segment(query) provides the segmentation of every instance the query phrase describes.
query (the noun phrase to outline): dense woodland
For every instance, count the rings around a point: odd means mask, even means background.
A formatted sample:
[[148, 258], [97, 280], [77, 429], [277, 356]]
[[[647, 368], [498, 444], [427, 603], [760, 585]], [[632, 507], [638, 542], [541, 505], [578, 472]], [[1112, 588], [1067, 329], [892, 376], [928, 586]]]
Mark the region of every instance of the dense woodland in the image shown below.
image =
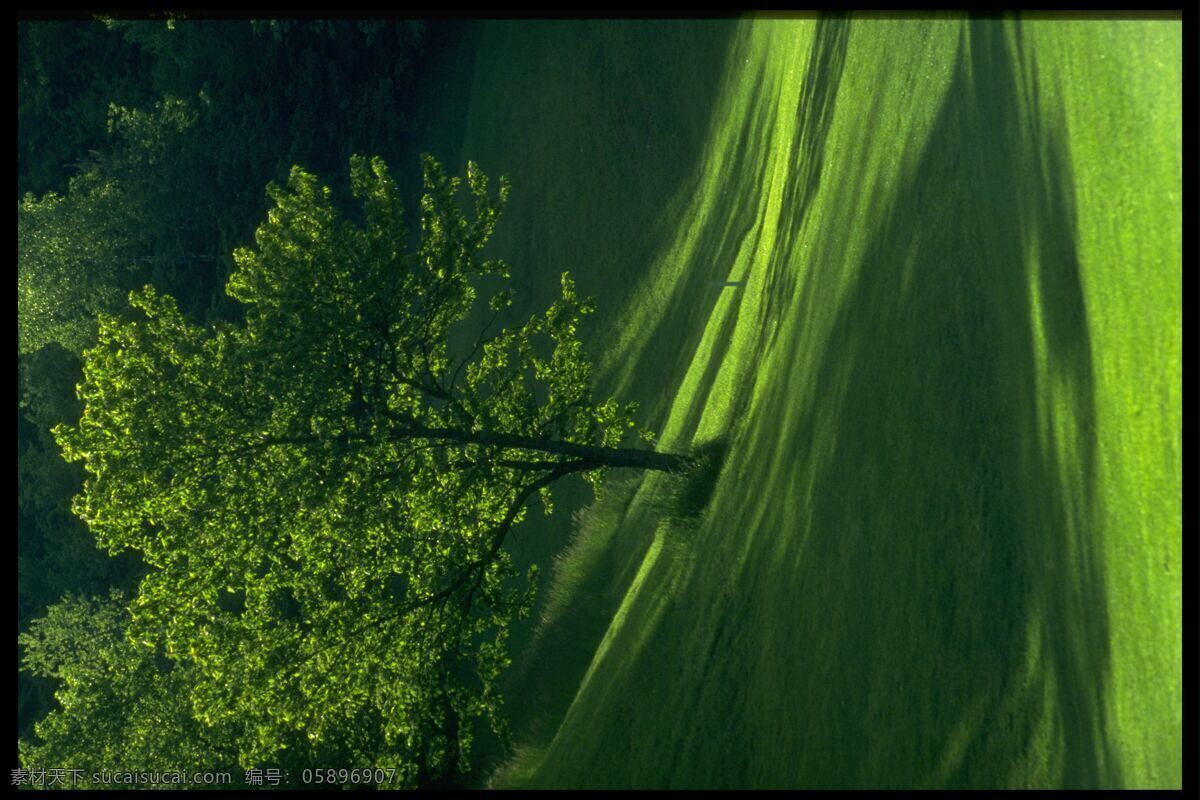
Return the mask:
[[[55, 705], [54, 693], [67, 662], [87, 662], [79, 642], [56, 637], [62, 630], [86, 628], [97, 652], [120, 647], [119, 620], [102, 598], [129, 596], [146, 570], [139, 557], [129, 551], [110, 557], [70, 508], [84, 478], [81, 466], [63, 461], [50, 429], [78, 421], [82, 408], [74, 389], [81, 379], [81, 352], [97, 340], [96, 314], [126, 312], [129, 291], [150, 283], [177, 299], [183, 312], [198, 323], [236, 319], [242, 312], [222, 290], [234, 267], [232, 251], [250, 241], [268, 206], [267, 182], [285, 183], [291, 166], [301, 165], [347, 196], [350, 155], [361, 152], [388, 158], [402, 187], [420, 180], [420, 164], [412, 141], [432, 96], [429, 85], [462, 34], [458, 26], [358, 21], [191, 21], [101, 19], [21, 22], [18, 26], [18, 265], [19, 631], [38, 633], [35, 659], [21, 648], [25, 666], [18, 678], [18, 736], [25, 739]], [[169, 697], [173, 677], [166, 673], [157, 688]], [[104, 669], [102, 662], [88, 663], [78, 669]], [[51, 610], [50, 622], [30, 627]]]

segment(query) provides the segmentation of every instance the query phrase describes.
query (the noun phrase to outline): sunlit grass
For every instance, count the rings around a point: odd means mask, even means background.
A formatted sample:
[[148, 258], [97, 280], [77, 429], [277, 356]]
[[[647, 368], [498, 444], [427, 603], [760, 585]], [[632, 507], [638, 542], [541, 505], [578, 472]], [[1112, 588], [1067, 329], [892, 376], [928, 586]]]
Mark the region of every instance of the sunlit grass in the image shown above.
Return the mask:
[[[1096, 378], [1097, 508], [1103, 530], [1112, 635], [1112, 694], [1106, 725], [1118, 750], [1128, 785], [1179, 786], [1181, 779], [1182, 679], [1181, 556], [1182, 443], [1181, 138], [1181, 27], [1178, 23], [1126, 21], [1074, 25], [1032, 24], [1029, 35], [1053, 79], [1048, 90], [1059, 98], [1076, 173], [1075, 189], [1081, 259]], [[1083, 84], [1105, 87], [1103, 92], [1081, 91]]]
[[[719, 47], [718, 77], [673, 88], [696, 146], [669, 167], [629, 148], [640, 134], [611, 120], [623, 87], [652, 116], [640, 38], [575, 28], [524, 34], [507, 27], [482, 57], [465, 151], [530, 193], [505, 246], [535, 287], [540, 270], [574, 269], [608, 312], [596, 326], [601, 388], [641, 403], [665, 450], [682, 450], [722, 436], [727, 444], [711, 489], [682, 511], [679, 480], [657, 475], [617, 484], [576, 521], [511, 680], [520, 750], [493, 779], [497, 786], [1179, 786], [1181, 779], [1181, 545], [1180, 32], [1178, 23], [913, 20], [743, 20]], [[563, 546], [570, 526], [557, 516], [526, 533], [527, 557]], [[538, 108], [537, 124], [514, 131], [495, 123], [517, 119], [511, 108]], [[665, 62], [687, 41], [683, 27], [658, 42]], [[559, 213], [554, 198], [574, 188], [568, 208], [590, 209], [583, 220]], [[530, 65], [561, 62], [557, 83]], [[600, 162], [578, 161], [578, 147], [606, 154]]]

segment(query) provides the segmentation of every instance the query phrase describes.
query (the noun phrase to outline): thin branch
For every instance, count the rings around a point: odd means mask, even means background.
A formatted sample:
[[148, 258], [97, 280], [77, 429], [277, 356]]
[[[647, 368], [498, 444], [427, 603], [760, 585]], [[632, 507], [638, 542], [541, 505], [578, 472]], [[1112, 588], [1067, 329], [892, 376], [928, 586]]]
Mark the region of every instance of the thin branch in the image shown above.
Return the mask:
[[526, 485], [509, 506], [504, 518], [493, 532], [493, 545], [483, 557], [468, 565], [461, 571], [455, 581], [445, 588], [434, 594], [410, 604], [406, 611], [448, 598], [463, 585], [472, 574], [478, 574], [475, 584], [481, 583], [485, 568], [494, 561], [512, 524], [529, 496], [540, 489], [550, 485], [567, 474], [594, 468], [598, 466], [586, 458], [575, 461], [561, 463], [544, 476]]
[[473, 360], [478, 353], [481, 346], [492, 340], [484, 338], [499, 315], [502, 309], [496, 307], [491, 317], [476, 338], [475, 344], [470, 354], [458, 364], [451, 379], [449, 386], [449, 392], [452, 396], [454, 391], [460, 372], [469, 362]]
[[386, 620], [379, 620], [367, 617], [338, 639], [326, 642], [293, 666], [288, 673], [296, 675], [302, 667], [335, 645], [345, 647], [348, 641], [355, 640], [359, 634], [371, 627], [385, 626], [389, 629], [415, 611], [426, 609], [427, 614], [432, 615], [434, 609], [464, 586], [471, 577], [476, 576], [462, 606], [468, 608], [483, 580], [487, 566], [495, 560], [507, 534], [524, 504], [533, 493], [553, 483], [565, 475], [595, 467], [590, 461], [582, 460], [558, 464], [555, 469], [521, 489], [509, 506], [504, 517], [497, 525], [492, 534], [492, 543], [487, 554], [463, 567], [451, 583], [437, 592], [402, 605], [394, 609], [394, 616]]

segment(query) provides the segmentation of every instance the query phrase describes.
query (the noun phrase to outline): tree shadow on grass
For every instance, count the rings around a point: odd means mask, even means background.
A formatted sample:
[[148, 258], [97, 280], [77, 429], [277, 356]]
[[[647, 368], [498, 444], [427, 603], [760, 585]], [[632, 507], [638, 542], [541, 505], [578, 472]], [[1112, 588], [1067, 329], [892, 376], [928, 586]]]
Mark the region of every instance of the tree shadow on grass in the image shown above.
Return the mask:
[[[617, 308], [655, 256], [678, 234], [677, 220], [660, 212], [671, 199], [695, 186], [713, 112], [738, 26], [736, 20], [591, 21], [487, 24], [490, 46], [480, 53], [471, 117], [476, 134], [466, 137], [469, 153], [490, 173], [513, 178], [513, 201], [497, 230], [494, 246], [514, 265], [514, 284], [521, 293], [512, 319], [520, 320], [558, 295], [558, 277], [565, 268], [572, 271], [582, 293], [598, 296], [601, 312]], [[555, 486], [556, 513], [549, 518], [533, 507], [513, 536], [513, 556], [519, 570], [540, 563], [543, 577], [534, 616], [514, 625], [510, 648], [515, 664], [503, 679], [517, 741], [536, 741], [548, 737], [565, 711], [611, 615], [588, 605], [598, 588], [588, 583], [567, 618], [539, 634], [535, 621], [545, 609], [553, 557], [568, 550], [570, 512], [592, 501], [591, 491], [579, 479], [568, 479]], [[664, 394], [661, 370], [651, 362], [637, 391], [620, 398], [646, 400]], [[478, 751], [479, 777], [508, 755], [484, 731]], [[596, 501], [597, 514], [621, 514], [610, 503], [631, 493], [617, 479], [607, 500]], [[482, 310], [468, 325], [471, 335], [481, 327]], [[597, 569], [608, 577], [609, 555], [604, 553]]]
[[[738, 292], [742, 289], [714, 287], [714, 280], [724, 280], [748, 236], [754, 235], [765, 181], [766, 158], [776, 111], [773, 99], [776, 88], [768, 79], [761, 63], [749, 107], [753, 110], [745, 125], [737, 131], [735, 143], [720, 165], [706, 167], [697, 162], [697, 175], [703, 168], [719, 170], [722, 180], [720, 197], [711, 205], [698, 211], [707, 217], [699, 227], [698, 240], [692, 251], [699, 263], [687, 265], [669, 291], [641, 340], [648, 348], [637, 354], [624, 383], [618, 388], [621, 395], [637, 401], [651, 427], [660, 427], [702, 340], [707, 322], [724, 292]], [[702, 394], [711, 386], [737, 319], [736, 309], [727, 318], [715, 340], [708, 371], [696, 389]], [[694, 222], [689, 219], [676, 219], [674, 236]], [[664, 237], [656, 253], [666, 253], [672, 242]], [[694, 408], [703, 409], [703, 394], [693, 404]]]
[[[530, 646], [541, 658], [520, 663], [511, 679], [515, 682], [537, 682], [538, 702], [513, 711], [523, 741], [535, 743], [535, 748], [550, 741], [580, 685], [580, 679], [586, 671], [623, 595], [614, 593], [613, 577], [629, 554], [610, 551], [612, 533], [629, 518], [630, 505], [641, 482], [638, 476], [612, 476], [599, 497], [574, 515], [572, 546], [564, 550], [554, 567], [556, 583], [566, 583], [570, 608], [569, 615], [556, 608], [556, 616], [544, 620], [537, 630]], [[712, 497], [727, 454], [728, 437], [715, 438], [692, 449], [698, 463], [686, 472], [666, 477], [667, 484], [662, 498], [651, 498], [650, 518], [668, 518], [674, 538], [689, 538]], [[554, 592], [564, 592], [563, 585], [554, 585]], [[626, 581], [617, 581], [617, 586], [623, 591]]]
[[785, 191], [778, 237], [767, 265], [760, 337], [767, 347], [774, 343], [778, 330], [767, 331], [768, 321], [782, 317], [783, 306], [793, 295], [796, 271], [789, 268], [798, 235], [807, 217], [812, 201], [820, 187], [825, 159], [824, 150], [834, 113], [849, 40], [850, 20], [837, 14], [819, 18], [816, 33], [796, 111], [799, 122], [798, 134], [793, 138], [789, 159], [789, 173], [792, 177]]
[[[538, 780], [549, 785], [585, 773], [596, 786], [985, 787], [1020, 785], [1119, 786], [1122, 778], [1103, 727], [1110, 655], [1101, 533], [1093, 521], [1095, 482], [1094, 392], [1090, 341], [1077, 251], [1072, 176], [1064, 132], [1043, 117], [1036, 66], [1021, 49], [1019, 24], [972, 20], [965, 24], [952, 81], [928, 140], [902, 176], [894, 202], [878, 219], [819, 360], [772, 378], [726, 478], [739, 488], [718, 494], [710, 514], [729, 517], [700, 544], [709, 548], [653, 630], [632, 632], [637, 653], [615, 655], [600, 676], [602, 715], [590, 706], [563, 726]], [[812, 405], [796, 404], [818, 386]]]
[[[805, 531], [796, 534], [778, 564], [780, 617], [799, 623], [778, 633], [777, 651], [794, 654], [793, 669], [804, 678], [794, 706], [808, 716], [802, 730], [822, 733], [796, 761], [807, 786], [1001, 786], [1022, 778], [1012, 770], [1041, 761], [1042, 775], [1071, 787], [1118, 786], [1121, 775], [1104, 731], [1109, 639], [1101, 534], [1092, 521], [1095, 450], [1091, 350], [1075, 241], [1072, 177], [1063, 133], [1040, 118], [1036, 67], [1020, 49], [1020, 26], [974, 20], [966, 25], [955, 77], [929, 141], [874, 238], [838, 313], [823, 360], [815, 370], [818, 400], [795, 438], [827, 454], [813, 481]], [[1047, 713], [1049, 734], [1038, 732]]]
[[[692, 362], [714, 308], [724, 293], [740, 293], [743, 289], [714, 287], [714, 279], [724, 279], [750, 235], [761, 235], [764, 221], [757, 216], [768, 206], [760, 197], [766, 186], [770, 135], [775, 127], [778, 88], [769, 82], [764, 68], [762, 72], [755, 81], [751, 117], [739, 132], [731, 156], [715, 167], [726, 176], [719, 201], [705, 211], [709, 221], [702, 226], [694, 252], [704, 261], [686, 269], [678, 279], [646, 339], [654, 344], [654, 351], [667, 359], [641, 359], [634, 369], [629, 393], [640, 400], [654, 426], [666, 414], [674, 395], [661, 392], [643, 397], [642, 386], [661, 386], [664, 375], [669, 378], [669, 386], [679, 386]], [[824, 146], [832, 118], [849, 39], [849, 20], [839, 16], [819, 17], [797, 106], [798, 130], [788, 157], [791, 180], [785, 190], [783, 220], [769, 260], [765, 281], [768, 311], [774, 310], [790, 291], [792, 277], [784, 262], [821, 182]], [[707, 399], [734, 335], [741, 306], [740, 297], [734, 296], [734, 308], [724, 316], [709, 353], [704, 374], [696, 384], [687, 415], [679, 431], [680, 441], [689, 441], [700, 422]], [[745, 394], [749, 387], [738, 387]]]
[[728, 436], [722, 436], [694, 447], [691, 454], [697, 458], [697, 464], [687, 472], [677, 477], [677, 484], [672, 493], [668, 513], [675, 519], [682, 522], [694, 521], [702, 515], [710, 503], [726, 458], [729, 442]]

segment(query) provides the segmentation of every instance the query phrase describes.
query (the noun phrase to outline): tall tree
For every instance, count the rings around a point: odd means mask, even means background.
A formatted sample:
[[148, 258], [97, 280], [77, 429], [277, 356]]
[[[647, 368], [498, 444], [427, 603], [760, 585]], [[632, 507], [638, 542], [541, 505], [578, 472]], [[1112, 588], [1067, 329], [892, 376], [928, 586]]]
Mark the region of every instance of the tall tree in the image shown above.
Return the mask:
[[[162, 643], [168, 656], [196, 666], [193, 702], [203, 726], [237, 725], [236, 749], [245, 767], [277, 762], [312, 763], [329, 746], [378, 766], [396, 767], [407, 783], [429, 782], [466, 767], [475, 721], [486, 719], [502, 738], [506, 732], [495, 680], [508, 661], [505, 644], [510, 619], [530, 609], [535, 573], [522, 586], [503, 545], [536, 494], [549, 512], [551, 486], [574, 473], [596, 483], [611, 467], [679, 471], [693, 463], [690, 457], [621, 446], [633, 427], [633, 406], [591, 397], [590, 366], [576, 333], [579, 320], [593, 309], [564, 273], [560, 299], [524, 323], [505, 319], [507, 264], [481, 255], [509, 192], [503, 179], [495, 196], [473, 162], [465, 175], [472, 217], [459, 207], [461, 182], [425, 156], [419, 244], [410, 252], [398, 190], [381, 159], [351, 158], [351, 187], [364, 206], [361, 224], [343, 219], [313, 175], [294, 167], [286, 187], [267, 186], [273, 205], [251, 248], [238, 249], [227, 292], [245, 306], [244, 322], [189, 323], [172, 298], [148, 287], [130, 297], [141, 318], [100, 317], [98, 345], [85, 352], [80, 423], [55, 428], [66, 458], [83, 462], [89, 477], [74, 506], [104, 548], [140, 550], [151, 570], [132, 605], [131, 637]], [[472, 315], [480, 290], [492, 295], [476, 326]]]

